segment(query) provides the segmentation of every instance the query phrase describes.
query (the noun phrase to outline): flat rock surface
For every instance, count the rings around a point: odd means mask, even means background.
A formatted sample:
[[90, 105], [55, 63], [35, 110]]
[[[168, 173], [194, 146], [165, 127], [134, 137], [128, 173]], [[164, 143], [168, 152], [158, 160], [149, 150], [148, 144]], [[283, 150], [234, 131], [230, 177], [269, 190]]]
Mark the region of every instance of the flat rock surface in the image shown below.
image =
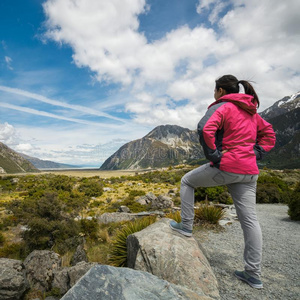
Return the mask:
[[206, 232], [201, 231], [195, 232], [194, 237], [200, 242], [200, 246], [208, 259], [218, 281], [220, 295], [222, 300], [233, 300], [237, 299], [250, 300], [264, 300], [268, 299], [293, 300], [300, 300], [300, 222], [291, 221], [287, 213], [288, 209], [287, 205], [267, 204], [257, 204], [257, 213], [263, 234], [263, 249], [262, 280], [265, 287], [261, 290], [257, 290], [240, 281], [234, 277], [233, 273], [235, 269], [243, 270], [243, 249], [244, 245], [242, 232], [239, 221], [235, 221], [223, 231], [219, 232], [210, 231]]

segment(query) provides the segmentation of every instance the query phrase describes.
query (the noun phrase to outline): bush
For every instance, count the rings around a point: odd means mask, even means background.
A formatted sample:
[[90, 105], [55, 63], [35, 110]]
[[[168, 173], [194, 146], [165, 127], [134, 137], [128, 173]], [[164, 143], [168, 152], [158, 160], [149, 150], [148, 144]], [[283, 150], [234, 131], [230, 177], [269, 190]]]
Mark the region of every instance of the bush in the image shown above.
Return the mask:
[[84, 193], [86, 196], [91, 197], [98, 197], [102, 195], [103, 193], [103, 187], [102, 183], [98, 180], [85, 178], [80, 184], [78, 188], [79, 191]]
[[4, 242], [5, 242], [5, 238], [2, 232], [0, 232], [0, 246], [3, 246]]
[[91, 220], [85, 219], [81, 219], [80, 222], [80, 229], [82, 233], [84, 233], [85, 236], [88, 237], [93, 240], [97, 240], [98, 237], [99, 225], [96, 219], [94, 218]]
[[200, 187], [195, 189], [195, 201], [203, 201], [205, 200], [214, 201], [226, 204], [231, 204], [233, 203], [229, 193], [228, 194], [227, 187], [225, 186], [218, 186], [214, 187]]
[[288, 203], [290, 191], [288, 185], [281, 179], [273, 174], [274, 175], [269, 175], [265, 174], [259, 176], [257, 184], [257, 203]]
[[157, 217], [150, 216], [152, 217], [147, 217], [140, 219], [127, 223], [124, 227], [119, 230], [118, 231], [112, 242], [112, 246], [110, 252], [110, 256], [109, 261], [113, 266], [120, 267], [126, 267], [127, 265], [127, 249], [126, 242], [127, 238], [129, 235], [142, 230], [143, 229], [155, 222], [156, 218]]
[[296, 187], [291, 196], [290, 200], [288, 204], [289, 210], [288, 208], [288, 213], [291, 219], [295, 221], [300, 221], [300, 183], [299, 181]]
[[207, 201], [205, 204], [200, 206], [199, 208], [195, 209], [195, 220], [200, 222], [202, 221], [207, 222], [213, 224], [217, 224], [220, 219], [224, 216], [224, 212], [221, 208], [210, 205], [209, 205]]
[[25, 250], [25, 246], [24, 243], [13, 243], [9, 244], [4, 244], [4, 246], [0, 248], [0, 258], [20, 259], [25, 259], [25, 257], [30, 253]]

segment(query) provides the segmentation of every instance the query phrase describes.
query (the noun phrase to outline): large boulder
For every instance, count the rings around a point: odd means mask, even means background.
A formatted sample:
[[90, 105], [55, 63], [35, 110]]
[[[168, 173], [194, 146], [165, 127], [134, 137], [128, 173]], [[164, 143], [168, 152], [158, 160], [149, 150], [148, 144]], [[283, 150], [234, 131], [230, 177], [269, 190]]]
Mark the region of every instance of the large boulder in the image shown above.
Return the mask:
[[61, 295], [65, 294], [70, 288], [74, 286], [79, 279], [84, 275], [85, 275], [90, 268], [96, 264], [94, 263], [80, 262], [75, 265], [77, 266], [63, 268], [54, 272], [54, 277], [52, 285], [52, 288], [58, 289], [60, 291]]
[[81, 299], [96, 300], [100, 299], [113, 300], [119, 299], [126, 300], [137, 300], [141, 299], [162, 300], [213, 300], [205, 295], [200, 295], [183, 287], [177, 286], [146, 272], [138, 271], [127, 268], [119, 268], [103, 265], [95, 265], [60, 299], [63, 300], [83, 300]]
[[60, 256], [56, 253], [52, 251], [44, 250], [35, 250], [27, 256], [24, 262], [24, 267], [25, 265], [27, 279], [30, 285], [30, 287], [44, 292], [51, 290], [51, 286], [53, 279], [54, 271], [60, 269], [61, 265], [61, 260]]
[[128, 236], [127, 241], [127, 251], [128, 255], [127, 259], [128, 267], [149, 272], [169, 282], [183, 286], [201, 295], [204, 294], [215, 299], [219, 299], [218, 284], [215, 276], [210, 266], [208, 261], [200, 249], [195, 239], [185, 237], [173, 231], [169, 226], [170, 219], [164, 218], [141, 231]]
[[0, 258], [0, 300], [16, 300], [20, 299], [28, 287], [28, 283], [26, 279], [24, 266], [21, 261], [17, 260], [4, 258]]

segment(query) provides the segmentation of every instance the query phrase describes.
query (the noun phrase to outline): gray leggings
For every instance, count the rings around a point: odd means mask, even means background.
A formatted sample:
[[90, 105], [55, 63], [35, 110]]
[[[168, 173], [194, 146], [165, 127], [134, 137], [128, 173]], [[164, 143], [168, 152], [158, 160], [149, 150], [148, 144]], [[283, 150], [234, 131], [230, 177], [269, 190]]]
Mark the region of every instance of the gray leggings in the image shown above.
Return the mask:
[[213, 167], [209, 164], [206, 164], [191, 171], [183, 176], [181, 182], [180, 196], [181, 198], [181, 215], [183, 227], [192, 231], [194, 216], [194, 189], [198, 187], [210, 187], [223, 185], [227, 185], [229, 191], [233, 199], [239, 221], [243, 230], [245, 246], [244, 251], [244, 255], [245, 269], [249, 275], [260, 279], [261, 270], [262, 244], [262, 235], [260, 226], [256, 214], [256, 186], [258, 175], [247, 175], [231, 173], [222, 171], [217, 168]]

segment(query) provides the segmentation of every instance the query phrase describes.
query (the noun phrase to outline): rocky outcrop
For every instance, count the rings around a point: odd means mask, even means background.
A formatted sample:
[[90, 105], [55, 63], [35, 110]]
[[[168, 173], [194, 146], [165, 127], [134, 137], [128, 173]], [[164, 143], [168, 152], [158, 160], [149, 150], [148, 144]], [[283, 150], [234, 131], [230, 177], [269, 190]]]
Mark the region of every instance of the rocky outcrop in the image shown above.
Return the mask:
[[61, 300], [78, 300], [87, 299], [91, 300], [104, 299], [112, 300], [119, 299], [125, 300], [142, 299], [173, 300], [208, 300], [212, 299], [204, 295], [200, 295], [183, 287], [177, 286], [159, 278], [149, 273], [125, 268], [119, 268], [102, 265], [96, 265], [87, 272], [86, 275], [81, 278], [75, 286], [67, 292]]
[[61, 260], [60, 256], [56, 253], [52, 251], [44, 250], [35, 250], [25, 259], [24, 264], [26, 271], [26, 276], [31, 288], [33, 288], [45, 292], [51, 290], [51, 286], [54, 275], [54, 271], [60, 269], [61, 265]]
[[174, 205], [173, 200], [172, 202], [171, 197], [163, 195], [159, 195], [157, 198], [152, 192], [147, 193], [147, 194], [136, 199], [136, 202], [141, 204], [144, 205], [148, 205], [153, 209], [159, 209], [172, 208]]
[[10, 259], [0, 258], [0, 300], [11, 300], [20, 299], [23, 294], [29, 286], [25, 274], [25, 270], [24, 266], [21, 261]]
[[200, 295], [204, 294], [215, 299], [219, 299], [218, 284], [213, 272], [206, 258], [203, 254], [194, 238], [187, 238], [171, 230], [169, 226], [170, 219], [164, 218], [141, 231], [130, 235], [127, 239], [128, 266], [137, 270], [146, 271], [176, 285], [180, 285], [197, 293]]
[[83, 244], [81, 244], [77, 246], [76, 250], [71, 259], [71, 263], [70, 261], [71, 266], [75, 266], [78, 263], [83, 261], [84, 262], [88, 262], [88, 258]]
[[162, 195], [159, 195], [158, 197], [154, 199], [151, 203], [151, 208], [154, 209], [162, 209], [171, 208], [175, 205], [174, 204], [170, 197]]
[[80, 278], [87, 273], [88, 270], [92, 268], [95, 264], [96, 263], [79, 262], [76, 266], [70, 267], [66, 267], [59, 270], [54, 271], [54, 276], [52, 286], [52, 288], [56, 288], [60, 291], [61, 295], [65, 294], [71, 287], [73, 287]]

